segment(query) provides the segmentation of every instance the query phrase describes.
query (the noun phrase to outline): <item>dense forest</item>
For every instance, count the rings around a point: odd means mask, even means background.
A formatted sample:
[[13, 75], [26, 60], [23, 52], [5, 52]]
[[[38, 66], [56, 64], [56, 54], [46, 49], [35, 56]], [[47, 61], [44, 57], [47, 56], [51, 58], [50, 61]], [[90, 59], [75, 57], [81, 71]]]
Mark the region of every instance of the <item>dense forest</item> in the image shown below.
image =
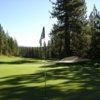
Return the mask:
[[51, 13], [51, 14], [53, 18], [57, 18], [57, 23], [55, 24], [54, 25], [50, 34], [51, 38], [51, 40], [49, 44], [52, 48], [51, 51], [53, 55], [59, 58], [61, 57], [62, 58], [65, 56], [70, 56], [75, 55], [83, 57], [98, 58], [100, 58], [100, 14], [97, 10], [95, 6], [95, 4], [93, 10], [90, 14], [89, 18], [87, 18], [86, 13], [86, 5], [85, 0], [56, 0], [56, 2], [55, 3], [51, 1], [51, 2], [53, 5], [53, 10]]
[[6, 33], [3, 28], [1, 24], [0, 25], [0, 55], [14, 56], [18, 56], [19, 54], [19, 48], [17, 42], [17, 40], [12, 38], [13, 37], [9, 36], [8, 32]]
[[50, 33], [50, 40], [49, 40], [47, 45], [40, 47], [18, 47], [17, 43], [18, 42], [7, 34], [9, 33], [5, 33], [1, 25], [0, 26], [0, 56], [1, 54], [8, 55], [14, 55], [14, 56], [18, 55], [24, 57], [38, 58], [42, 58], [43, 56], [43, 55], [47, 58], [61, 58], [71, 56], [77, 56], [90, 58], [95, 59], [100, 59], [100, 12], [97, 10], [95, 5], [94, 4], [93, 10], [90, 14], [90, 15], [87, 19], [86, 8], [87, 8], [86, 5], [85, 0], [56, 0], [56, 2], [54, 2], [50, 0], [50, 3], [52, 3], [52, 10], [50, 13], [52, 18], [56, 18], [57, 20], [56, 24], [55, 22]]

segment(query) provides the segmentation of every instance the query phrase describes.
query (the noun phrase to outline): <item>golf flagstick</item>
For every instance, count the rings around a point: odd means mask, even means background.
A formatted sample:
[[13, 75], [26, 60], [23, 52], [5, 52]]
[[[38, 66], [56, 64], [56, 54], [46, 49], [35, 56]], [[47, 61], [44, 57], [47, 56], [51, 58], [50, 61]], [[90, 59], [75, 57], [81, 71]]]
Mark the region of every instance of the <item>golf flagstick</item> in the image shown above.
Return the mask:
[[[45, 81], [44, 90], [44, 100], [47, 100], [46, 88], [47, 86], [46, 81], [47, 71], [46, 73], [46, 68], [44, 68], [44, 83]], [[46, 55], [46, 51], [45, 42], [45, 38], [44, 41], [44, 67], [45, 65]]]
[[[41, 34], [40, 41], [39, 40], [40, 44], [41, 52], [42, 59], [45, 60], [42, 62], [44, 62], [44, 65], [45, 63], [44, 61], [47, 60], [46, 59], [46, 49], [45, 36], [45, 28], [44, 26]], [[44, 80], [45, 78], [44, 83], [45, 81], [44, 88], [44, 100], [47, 100], [46, 87], [47, 87], [46, 84], [47, 86], [46, 81], [46, 73], [47, 75], [46, 71], [46, 67], [44, 70]], [[43, 46], [42, 48], [42, 44], [43, 42]], [[45, 41], [42, 41], [43, 40]]]

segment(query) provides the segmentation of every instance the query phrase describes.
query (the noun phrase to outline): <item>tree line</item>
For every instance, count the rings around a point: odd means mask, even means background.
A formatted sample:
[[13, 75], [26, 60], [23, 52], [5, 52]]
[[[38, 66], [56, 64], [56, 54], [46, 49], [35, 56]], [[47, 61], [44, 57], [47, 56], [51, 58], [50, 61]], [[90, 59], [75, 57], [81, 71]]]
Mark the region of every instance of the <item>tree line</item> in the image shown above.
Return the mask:
[[10, 36], [9, 35], [9, 34], [5, 32], [1, 24], [0, 25], [0, 55], [14, 56], [18, 56], [19, 52], [19, 49], [16, 39], [14, 39]]
[[19, 54], [21, 57], [34, 58], [41, 58], [41, 56], [40, 52], [41, 54], [40, 47], [24, 47], [23, 46], [19, 47], [20, 49], [19, 50]]
[[51, 53], [53, 57], [55, 56], [58, 58], [62, 58], [68, 56], [74, 56], [72, 55], [83, 57], [96, 58], [94, 59], [100, 58], [100, 12], [98, 12], [95, 6], [95, 4], [93, 10], [90, 15], [88, 19], [87, 20], [86, 9], [86, 5], [85, 0], [56, 0], [56, 2], [53, 2], [50, 0], [53, 6], [53, 11], [52, 9], [51, 15], [52, 17], [57, 19], [57, 23], [54, 24], [50, 34], [51, 39], [49, 42], [48, 46], [49, 46], [52, 53]]
[[19, 54], [21, 57], [34, 58], [41, 58], [39, 59], [43, 58], [41, 59], [48, 58], [52, 58], [54, 57], [50, 57], [50, 55], [49, 51], [48, 46], [42, 47], [25, 47], [21, 46], [20, 48], [19, 46]]
[[57, 19], [57, 22], [55, 23], [54, 24], [49, 35], [50, 35], [50, 39], [48, 42], [48, 44], [43, 47], [19, 47], [18, 49], [17, 41], [15, 40], [7, 34], [6, 35], [1, 25], [0, 28], [0, 54], [13, 55], [18, 55], [24, 57], [39, 58], [43, 58], [44, 56], [47, 58], [61, 58], [65, 57], [72, 56], [86, 57], [96, 59], [100, 59], [100, 12], [97, 10], [95, 4], [93, 10], [90, 14], [89, 18], [87, 18], [86, 9], [86, 4], [85, 0], [56, 0], [54, 3], [52, 0], [48, 0], [52, 3], [52, 6], [51, 17]]
[[95, 59], [100, 59], [100, 14], [98, 10], [96, 9], [95, 4], [93, 10], [90, 14], [89, 18], [87, 18], [86, 11], [86, 5], [85, 0], [56, 0], [56, 2], [54, 2], [50, 0], [53, 6], [52, 7], [53, 9], [51, 13], [52, 18], [56, 18], [57, 20], [56, 24], [55, 22], [50, 33], [50, 39], [47, 46], [45, 46], [46, 50], [46, 53], [44, 49], [39, 47], [31, 48], [21, 48], [21, 51], [23, 51], [19, 54], [24, 54], [24, 57], [26, 54], [26, 57], [35, 57], [40, 58], [44, 56], [40, 56], [44, 54], [45, 54], [47, 58], [61, 58], [70, 56], [74, 56], [85, 57]]

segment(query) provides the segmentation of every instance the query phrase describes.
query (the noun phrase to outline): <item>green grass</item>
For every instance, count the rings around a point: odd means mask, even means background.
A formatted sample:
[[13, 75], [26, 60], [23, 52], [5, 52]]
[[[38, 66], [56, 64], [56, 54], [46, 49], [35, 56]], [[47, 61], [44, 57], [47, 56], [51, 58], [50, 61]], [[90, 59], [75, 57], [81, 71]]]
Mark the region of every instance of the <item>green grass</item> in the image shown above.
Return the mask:
[[0, 56], [0, 100], [44, 100], [45, 92], [44, 86], [45, 86], [44, 82], [45, 80], [44, 75], [45, 77], [45, 71], [47, 72], [46, 75], [46, 80], [47, 84], [46, 89], [46, 94], [47, 100], [98, 100], [100, 96], [100, 61], [92, 61], [87, 63], [75, 64], [55, 64], [51, 61], [45, 61], [34, 59], [25, 58], [13, 57]]

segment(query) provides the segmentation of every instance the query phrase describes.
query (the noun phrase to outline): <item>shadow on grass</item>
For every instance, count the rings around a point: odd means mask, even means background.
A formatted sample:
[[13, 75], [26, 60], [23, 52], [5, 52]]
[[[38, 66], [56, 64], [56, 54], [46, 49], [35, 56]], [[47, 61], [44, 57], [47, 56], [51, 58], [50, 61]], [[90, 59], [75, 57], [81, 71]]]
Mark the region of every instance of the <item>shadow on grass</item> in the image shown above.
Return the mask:
[[[44, 90], [43, 87], [40, 87], [36, 85], [39, 83], [43, 83], [44, 81], [43, 77], [43, 73], [35, 73], [37, 74], [33, 74], [17, 75], [6, 77], [4, 77], [0, 78], [0, 80], [4, 80], [2, 81], [0, 81], [0, 100], [43, 100], [44, 94], [43, 95]], [[34, 86], [29, 86], [31, 84]]]
[[[100, 93], [100, 61], [98, 60], [94, 61], [92, 61], [84, 63], [68, 64], [57, 64], [46, 66], [43, 67], [46, 68], [50, 68], [47, 72], [47, 80], [62, 80], [63, 78], [64, 82], [58, 84], [58, 87], [61, 87], [62, 91], [64, 90], [65, 92], [62, 93], [65, 95], [60, 96], [60, 98], [63, 97], [63, 99], [64, 100], [78, 100], [76, 99], [81, 100], [98, 100]], [[62, 99], [56, 99], [58, 100], [62, 100]]]
[[[0, 88], [1, 86], [0, 91], [1, 91], [0, 94], [0, 100], [45, 100], [45, 95], [44, 82], [43, 75], [45, 74], [41, 73], [38, 73], [36, 74], [20, 75], [16, 76], [12, 76], [0, 78], [0, 80], [4, 79], [4, 81], [0, 81]], [[55, 86], [47, 86], [46, 89], [46, 96], [49, 98], [46, 100], [57, 100], [54, 98], [60, 98], [61, 95], [63, 97], [65, 94], [60, 91], [54, 87], [57, 87]], [[35, 85], [39, 83], [42, 83], [42, 86]], [[33, 86], [29, 86], [26, 84], [33, 84]]]
[[[98, 100], [98, 99], [100, 96], [100, 62], [98, 61], [92, 61], [94, 62], [82, 63], [83, 64], [63, 65], [55, 64], [53, 65], [43, 66], [40, 68], [49, 68], [47, 71], [47, 81], [46, 94], [48, 98], [45, 100]], [[6, 77], [0, 78], [1, 82], [0, 80], [0, 100], [44, 100], [44, 73], [42, 72], [37, 72], [39, 73], [21, 75], [13, 76]], [[65, 80], [56, 84], [49, 84], [50, 79], [51, 81], [55, 80], [53, 81]], [[43, 85], [38, 85], [38, 84], [42, 84]], [[28, 84], [32, 84], [31, 86]]]
[[17, 61], [8, 61], [10, 62], [4, 61], [0, 61], [0, 64], [19, 64], [32, 63], [36, 63], [37, 61], [24, 60], [19, 60]]

